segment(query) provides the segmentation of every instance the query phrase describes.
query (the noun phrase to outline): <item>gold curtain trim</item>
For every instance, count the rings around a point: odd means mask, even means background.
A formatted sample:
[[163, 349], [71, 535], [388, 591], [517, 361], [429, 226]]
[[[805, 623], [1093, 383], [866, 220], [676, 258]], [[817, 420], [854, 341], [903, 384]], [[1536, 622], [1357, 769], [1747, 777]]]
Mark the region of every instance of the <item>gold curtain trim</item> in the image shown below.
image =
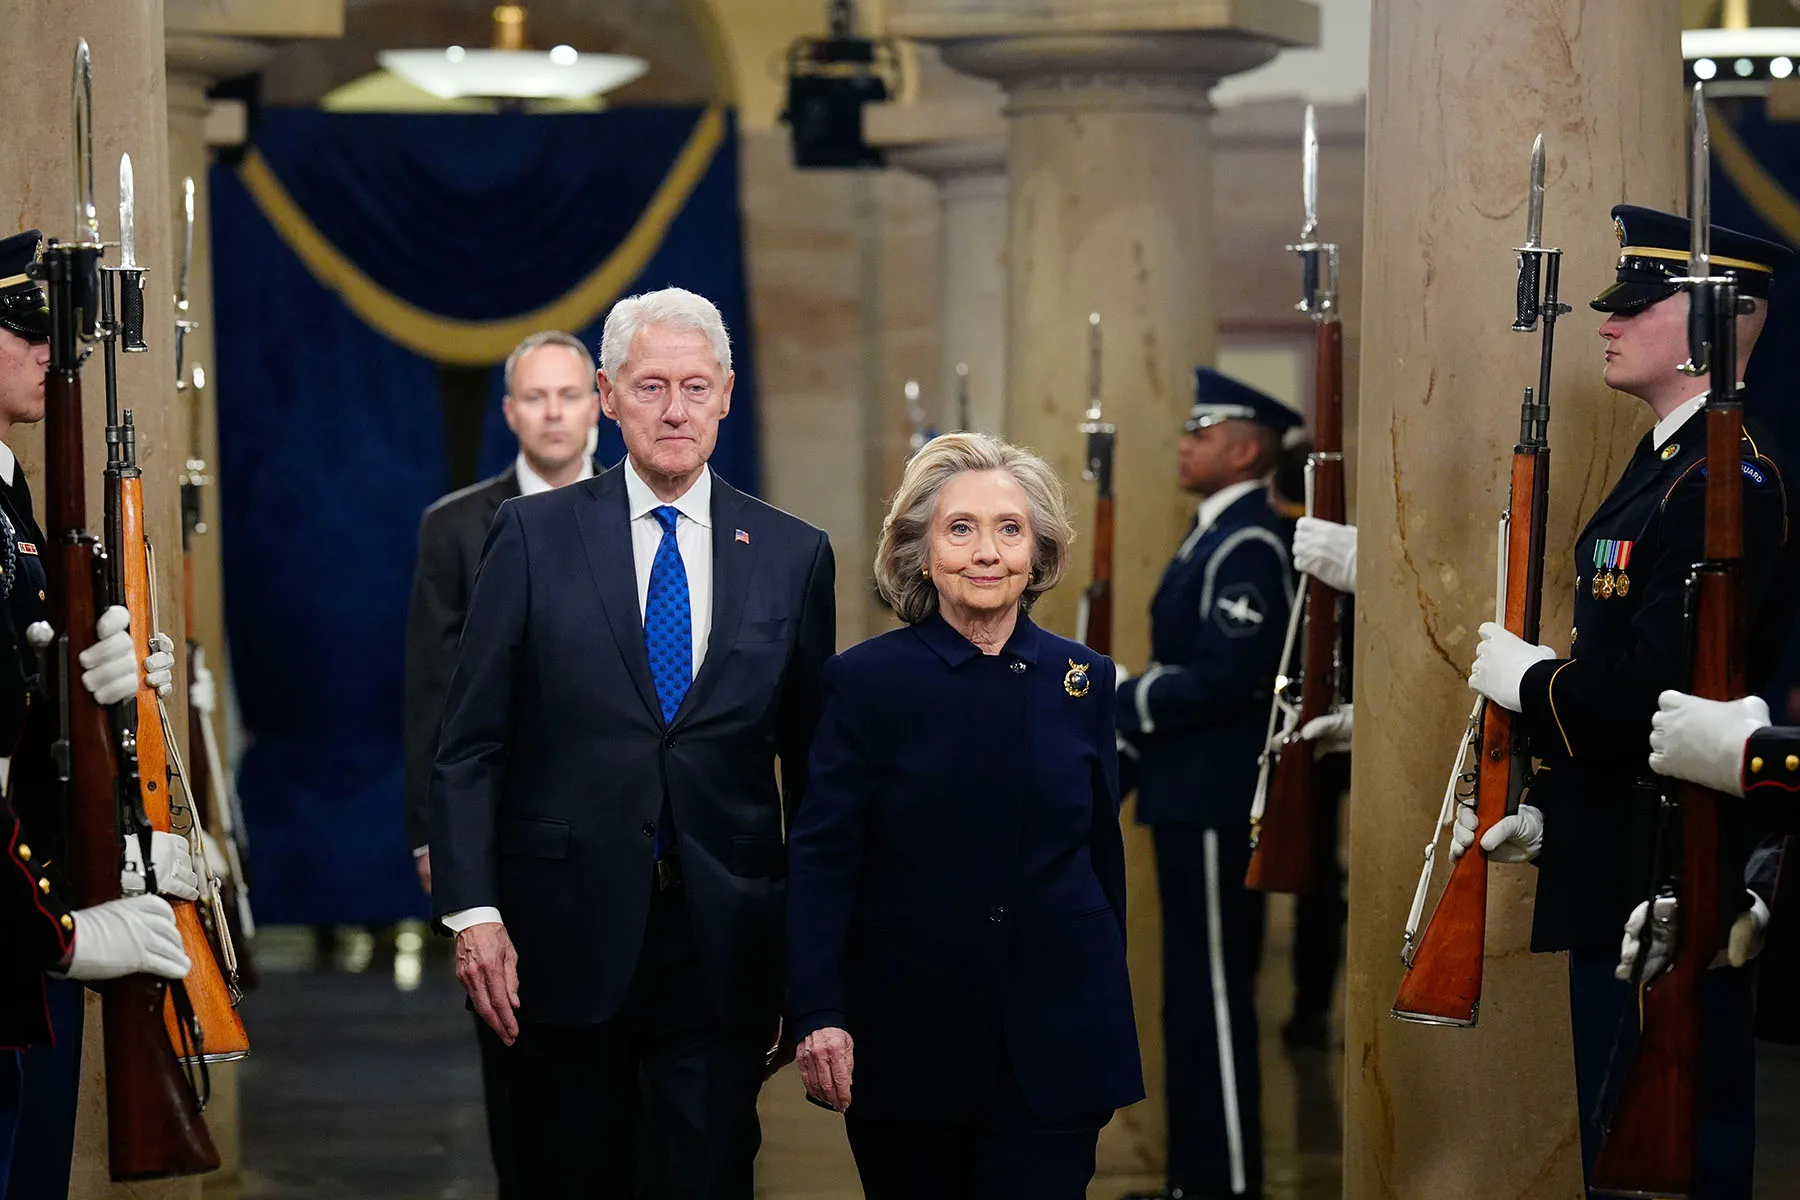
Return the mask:
[[1712, 150], [1726, 174], [1761, 218], [1791, 244], [1800, 245], [1800, 204], [1757, 161], [1727, 122], [1710, 112], [1708, 119]]
[[591, 324], [645, 268], [710, 165], [725, 136], [724, 110], [714, 105], [705, 110], [670, 169], [628, 234], [596, 269], [564, 295], [535, 311], [490, 321], [465, 321], [430, 313], [392, 294], [362, 272], [309, 221], [260, 154], [253, 149], [239, 168], [239, 176], [258, 207], [280, 237], [324, 287], [339, 295], [364, 321], [396, 343], [440, 363], [477, 367], [503, 361], [523, 338], [544, 329], [580, 330]]

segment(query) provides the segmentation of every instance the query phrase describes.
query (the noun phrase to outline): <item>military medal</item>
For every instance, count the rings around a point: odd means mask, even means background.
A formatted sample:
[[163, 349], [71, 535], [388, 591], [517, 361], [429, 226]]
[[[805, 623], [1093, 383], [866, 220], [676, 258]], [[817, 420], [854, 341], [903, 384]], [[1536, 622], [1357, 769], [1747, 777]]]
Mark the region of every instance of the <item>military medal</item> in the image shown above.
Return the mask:
[[1625, 569], [1628, 563], [1633, 544], [1631, 541], [1623, 541], [1618, 544], [1617, 560], [1618, 570], [1615, 579], [1615, 594], [1620, 598], [1626, 597], [1630, 586], [1630, 581]]
[[1066, 693], [1070, 696], [1076, 698], [1084, 697], [1090, 689], [1091, 681], [1088, 671], [1088, 664], [1077, 664], [1073, 659], [1069, 660], [1069, 669], [1063, 681]]

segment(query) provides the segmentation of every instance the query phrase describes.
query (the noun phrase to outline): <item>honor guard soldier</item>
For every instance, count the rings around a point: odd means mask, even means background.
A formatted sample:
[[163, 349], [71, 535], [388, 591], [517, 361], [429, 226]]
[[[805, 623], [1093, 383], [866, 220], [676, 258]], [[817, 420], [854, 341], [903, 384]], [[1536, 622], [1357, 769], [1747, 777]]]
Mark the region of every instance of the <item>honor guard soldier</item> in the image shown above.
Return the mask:
[[[1650, 890], [1661, 786], [1645, 766], [1645, 747], [1661, 692], [1686, 680], [1686, 584], [1692, 566], [1704, 559], [1707, 377], [1686, 376], [1688, 299], [1675, 280], [1686, 275], [1689, 224], [1681, 217], [1623, 204], [1612, 211], [1620, 248], [1616, 281], [1590, 303], [1602, 314], [1606, 384], [1645, 401], [1657, 419], [1574, 545], [1577, 579], [1570, 656], [1527, 643], [1496, 625], [1484, 623], [1469, 686], [1521, 717], [1533, 753], [1542, 763], [1517, 814], [1497, 822], [1482, 838], [1482, 849], [1497, 861], [1536, 860], [1539, 866], [1532, 950], [1570, 950], [1571, 1011], [1585, 1168], [1591, 1172], [1601, 1137], [1593, 1119], [1621, 1017], [1631, 1000], [1630, 985], [1618, 976], [1620, 929]], [[1707, 1050], [1701, 1059], [1698, 1193], [1714, 1199], [1750, 1197], [1754, 1110], [1750, 972], [1726, 968], [1708, 972], [1699, 996]], [[1744, 593], [1750, 615], [1761, 611], [1787, 536], [1786, 488], [1755, 421], [1746, 414], [1742, 443]], [[1764, 325], [1771, 280], [1791, 255], [1781, 246], [1715, 226], [1711, 231], [1712, 269], [1736, 276], [1739, 297], [1737, 379]], [[1746, 895], [1741, 923], [1751, 932], [1767, 918], [1762, 902]], [[1753, 677], [1777, 656], [1759, 652], [1754, 618], [1749, 664]], [[1460, 813], [1453, 855], [1473, 843], [1473, 832]]]
[[1196, 521], [1166, 570], [1151, 604], [1151, 664], [1118, 688], [1118, 729], [1138, 771], [1137, 818], [1153, 831], [1163, 922], [1169, 1166], [1168, 1188], [1152, 1195], [1185, 1198], [1262, 1194], [1262, 1159], [1254, 981], [1262, 944], [1263, 896], [1243, 886], [1250, 853], [1249, 822], [1267, 713], [1294, 593], [1287, 538], [1263, 482], [1277, 460], [1283, 432], [1301, 423], [1299, 415], [1272, 397], [1205, 367], [1195, 377], [1195, 402], [1179, 443], [1180, 486], [1201, 498]]
[[[42, 532], [35, 521], [28, 484], [7, 443], [13, 426], [42, 420], [50, 327], [44, 292], [31, 273], [43, 239], [34, 231], [0, 239], [0, 742], [12, 755], [0, 761], [0, 936], [0, 1197], [63, 1196], [68, 1192], [83, 1011], [80, 983], [141, 972], [182, 979], [190, 969], [172, 911], [159, 896], [143, 896], [141, 861], [128, 841], [123, 886], [141, 893], [73, 912], [68, 906], [61, 815], [50, 751], [57, 720], [42, 688], [38, 650], [49, 645]], [[114, 607], [101, 614], [97, 643], [82, 655], [83, 683], [102, 704], [119, 702], [137, 692], [138, 676], [126, 609]], [[152, 851], [159, 890], [188, 899], [198, 897], [198, 881], [183, 838], [158, 833]], [[158, 652], [145, 662], [150, 683], [167, 689], [173, 656]]]

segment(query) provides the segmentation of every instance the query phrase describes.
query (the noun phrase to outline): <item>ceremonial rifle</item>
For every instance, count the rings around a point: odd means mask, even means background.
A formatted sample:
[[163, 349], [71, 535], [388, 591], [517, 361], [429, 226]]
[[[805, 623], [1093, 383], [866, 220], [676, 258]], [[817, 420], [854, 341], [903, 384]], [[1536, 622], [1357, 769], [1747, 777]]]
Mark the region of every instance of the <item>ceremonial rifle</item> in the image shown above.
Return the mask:
[[[210, 712], [192, 701], [190, 691], [189, 740], [191, 790], [203, 827], [215, 832], [227, 864], [218, 895], [234, 965], [226, 970], [234, 993], [256, 986], [256, 974], [247, 943], [255, 931], [246, 866], [248, 857], [241, 812], [214, 733]], [[205, 669], [204, 648], [195, 636], [194, 537], [208, 532], [204, 517], [203, 490], [211, 481], [203, 451], [203, 407], [206, 402], [206, 375], [200, 364], [192, 366], [191, 383], [186, 371], [185, 338], [199, 326], [191, 316], [188, 289], [195, 219], [195, 182], [187, 176], [183, 188], [184, 218], [183, 247], [175, 305], [175, 390], [178, 396], [189, 395], [190, 451], [180, 481], [182, 524], [184, 615], [190, 687]]]
[[[1293, 607], [1273, 699], [1251, 819], [1251, 856], [1245, 884], [1265, 891], [1295, 893], [1306, 890], [1312, 880], [1319, 836], [1317, 815], [1324, 807], [1319, 790], [1335, 784], [1315, 769], [1314, 747], [1299, 736], [1306, 723], [1327, 714], [1342, 695], [1341, 593], [1309, 575], [1301, 603]], [[1346, 511], [1342, 442], [1342, 329], [1337, 306], [1339, 247], [1318, 239], [1318, 147], [1314, 108], [1306, 107], [1303, 141], [1303, 228], [1300, 243], [1286, 247], [1300, 256], [1303, 295], [1296, 308], [1312, 317], [1315, 334], [1314, 447], [1306, 462], [1306, 514], [1321, 520], [1343, 523]]]
[[1113, 473], [1116, 426], [1103, 419], [1101, 370], [1102, 360], [1102, 337], [1100, 315], [1096, 312], [1089, 314], [1090, 348], [1089, 403], [1079, 430], [1086, 435], [1086, 460], [1082, 478], [1096, 484], [1096, 498], [1091, 579], [1079, 602], [1076, 639], [1100, 654], [1111, 655], [1113, 626], [1114, 504]]
[[969, 379], [970, 371], [968, 363], [958, 362], [954, 368], [957, 379], [956, 392], [956, 409], [958, 428], [965, 432], [973, 432]]
[[[1532, 770], [1531, 755], [1510, 711], [1478, 698], [1458, 748], [1406, 926], [1402, 955], [1406, 969], [1391, 1013], [1402, 1020], [1436, 1025], [1473, 1026], [1478, 1018], [1483, 972], [1488, 876], [1486, 854], [1474, 845], [1458, 859], [1421, 939], [1417, 933], [1430, 885], [1437, 842], [1461, 806], [1475, 809], [1477, 842], [1497, 821], [1516, 812]], [[1518, 253], [1516, 333], [1541, 332], [1538, 386], [1524, 388], [1520, 411], [1520, 435], [1512, 455], [1509, 506], [1498, 524], [1496, 620], [1509, 632], [1534, 645], [1539, 641], [1549, 478], [1549, 399], [1556, 319], [1571, 309], [1559, 301], [1560, 250], [1541, 245], [1544, 192], [1544, 147], [1541, 133], [1533, 144], [1526, 238]]]
[[[1692, 783], [1669, 783], [1664, 795], [1658, 858], [1675, 842], [1672, 872], [1659, 862], [1631, 982], [1637, 1003], [1628, 1010], [1595, 1117], [1605, 1136], [1590, 1181], [1593, 1191], [1626, 1196], [1686, 1197], [1693, 1192], [1697, 1148], [1698, 1077], [1701, 1037], [1698, 990], [1702, 976], [1725, 943], [1725, 930], [1741, 909], [1743, 863], [1729, 857], [1730, 838], [1721, 834], [1720, 794]], [[1709, 136], [1702, 87], [1694, 85], [1689, 165], [1690, 248], [1687, 278], [1679, 281], [1689, 297], [1689, 361], [1679, 368], [1688, 375], [1707, 375], [1704, 561], [1694, 566], [1687, 583], [1687, 646], [1691, 676], [1687, 691], [1703, 698], [1726, 701], [1744, 695], [1742, 403], [1736, 380], [1738, 295], [1733, 277], [1712, 274], [1710, 252]], [[1657, 895], [1677, 898], [1673, 952], [1667, 972], [1651, 982], [1643, 979]], [[1639, 1033], [1622, 1086], [1614, 1087], [1618, 1050], [1628, 1032]]]
[[[45, 383], [46, 524], [52, 552], [45, 556], [51, 624], [58, 632], [46, 649], [46, 682], [54, 689], [59, 725], [51, 756], [70, 825], [73, 872], [80, 906], [90, 907], [119, 897], [124, 838], [137, 838], [147, 891], [156, 890], [150, 824], [143, 810], [136, 761], [135, 706], [130, 700], [103, 709], [80, 683], [79, 654], [94, 643], [98, 611], [118, 599], [118, 568], [87, 523], [81, 387], [82, 344], [103, 343], [110, 393], [114, 393], [114, 342], [142, 345], [141, 273], [129, 262], [115, 272], [126, 290], [123, 321], [114, 323], [113, 273], [102, 274], [103, 245], [93, 201], [91, 61], [84, 40], [77, 49], [73, 92], [77, 241], [48, 245], [41, 266], [51, 312], [50, 360]], [[183, 995], [183, 985], [138, 973], [102, 985], [110, 1173], [119, 1182], [200, 1173], [218, 1168], [219, 1158], [203, 1122], [198, 1091], [165, 1032], [164, 1011], [170, 994]]]

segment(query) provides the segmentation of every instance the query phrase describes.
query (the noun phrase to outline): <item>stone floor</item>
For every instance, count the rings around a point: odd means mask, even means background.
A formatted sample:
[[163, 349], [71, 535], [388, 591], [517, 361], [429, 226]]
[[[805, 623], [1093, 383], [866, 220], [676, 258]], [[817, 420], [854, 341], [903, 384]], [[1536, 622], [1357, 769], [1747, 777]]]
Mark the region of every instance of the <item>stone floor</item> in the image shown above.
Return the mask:
[[[473, 1200], [492, 1196], [473, 1039], [443, 945], [403, 929], [395, 950], [376, 950], [367, 934], [348, 935], [330, 955], [317, 954], [308, 930], [270, 930], [257, 940], [264, 984], [250, 999], [256, 1049], [241, 1073], [245, 1169], [235, 1185], [207, 1187], [207, 1200]], [[1267, 1189], [1270, 1200], [1329, 1200], [1340, 1193], [1339, 1053], [1288, 1053], [1274, 1034], [1276, 1018], [1262, 1042]], [[836, 1200], [860, 1195], [839, 1119], [804, 1102], [791, 1067], [763, 1090], [764, 1145], [756, 1176], [761, 1200]], [[1758, 1200], [1800, 1195], [1800, 1141], [1784, 1135], [1800, 1126], [1800, 1051], [1769, 1047], [1760, 1062]], [[1263, 1012], [1284, 1015], [1289, 991], [1282, 923], [1277, 914], [1262, 983]], [[1096, 1179], [1089, 1196], [1106, 1200], [1152, 1179]]]

